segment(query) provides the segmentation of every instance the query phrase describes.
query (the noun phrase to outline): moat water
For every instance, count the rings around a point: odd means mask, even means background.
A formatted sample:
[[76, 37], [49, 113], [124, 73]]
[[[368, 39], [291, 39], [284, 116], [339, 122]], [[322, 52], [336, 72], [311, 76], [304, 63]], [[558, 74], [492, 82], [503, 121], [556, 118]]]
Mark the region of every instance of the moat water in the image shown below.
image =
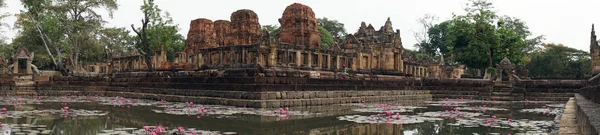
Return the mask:
[[134, 99], [118, 97], [78, 96], [45, 97], [31, 96], [1, 96], [0, 101], [0, 111], [1, 135], [8, 133], [13, 134], [47, 134], [66, 135], [153, 134], [160, 131], [160, 134], [185, 134], [189, 135], [202, 134], [234, 134], [267, 135], [294, 134], [303, 135], [307, 134], [350, 135], [390, 134], [407, 135], [446, 135], [450, 134], [473, 135], [500, 134], [498, 135], [539, 134], [543, 135], [557, 132], [559, 123], [558, 119], [564, 107], [564, 102], [527, 100], [507, 102], [488, 100], [454, 99], [441, 99], [429, 101], [408, 101], [384, 103], [361, 103], [325, 106], [289, 108], [257, 109], [252, 108], [210, 105], [200, 105], [189, 102], [172, 102]]

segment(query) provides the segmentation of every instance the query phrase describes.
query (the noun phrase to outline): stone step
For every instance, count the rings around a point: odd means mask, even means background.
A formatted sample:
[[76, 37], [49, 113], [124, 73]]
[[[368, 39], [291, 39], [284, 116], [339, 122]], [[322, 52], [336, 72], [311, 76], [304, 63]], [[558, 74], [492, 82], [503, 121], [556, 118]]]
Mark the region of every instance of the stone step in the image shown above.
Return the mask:
[[492, 96], [510, 96], [513, 94], [510, 92], [492, 92]]
[[497, 101], [512, 101], [514, 98], [511, 96], [491, 96], [488, 98], [492, 101], [496, 100]]
[[14, 88], [16, 89], [14, 90], [36, 90], [36, 87], [25, 87], [18, 86]]

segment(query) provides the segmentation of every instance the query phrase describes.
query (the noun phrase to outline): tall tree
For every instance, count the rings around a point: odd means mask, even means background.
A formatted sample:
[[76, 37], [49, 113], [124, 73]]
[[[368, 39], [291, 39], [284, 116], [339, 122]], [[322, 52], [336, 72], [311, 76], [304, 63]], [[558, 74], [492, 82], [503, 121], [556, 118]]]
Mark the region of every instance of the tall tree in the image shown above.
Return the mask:
[[[178, 33], [179, 30], [178, 25], [174, 24], [171, 17], [168, 12], [163, 12], [156, 4], [155, 6], [154, 0], [145, 0], [143, 6], [142, 4], [141, 9], [144, 14], [144, 18], [141, 20], [142, 26], [137, 28], [132, 24], [131, 27], [136, 34], [136, 48], [141, 48], [143, 54], [147, 65], [149, 70], [154, 70], [154, 66], [151, 57], [154, 53], [153, 52], [163, 46], [167, 54], [167, 59], [171, 61], [174, 60], [175, 53], [183, 51], [184, 47], [184, 43], [185, 39], [182, 35]], [[154, 64], [160, 64], [159, 62]]]
[[[21, 0], [25, 9], [24, 11], [17, 15], [17, 20], [14, 26], [20, 30], [18, 36], [13, 40], [13, 44], [27, 48], [31, 51], [36, 52], [38, 60], [34, 61], [39, 68], [52, 67], [60, 72], [64, 75], [68, 75], [67, 70], [62, 60], [63, 56], [62, 54], [63, 50], [63, 39], [65, 39], [64, 30], [64, 25], [61, 21], [65, 16], [59, 12], [55, 12], [55, 10], [47, 10], [50, 9], [56, 9], [54, 4], [49, 0]], [[53, 64], [47, 64], [50, 60]], [[43, 47], [38, 46], [43, 44]]]
[[[0, 12], [0, 32], [2, 32], [3, 28], [4, 27], [8, 25], [6, 23], [2, 23], [2, 20], [10, 15], [7, 13]], [[0, 0], [0, 9], [7, 7], [6, 6], [6, 2], [5, 4], [4, 0]], [[2, 35], [0, 35], [0, 40], [4, 41], [4, 36]]]
[[427, 54], [431, 56], [435, 56], [439, 53], [440, 57], [441, 57], [449, 60], [445, 60], [443, 64], [454, 63], [448, 58], [452, 58], [450, 56], [449, 48], [450, 44], [449, 37], [448, 39], [450, 21], [444, 21], [444, 22], [437, 24], [427, 30], [429, 43], [423, 43], [418, 46], [420, 46], [419, 51], [423, 53]]
[[527, 43], [524, 36], [529, 33], [524, 23], [514, 23], [514, 19], [505, 19], [499, 18], [493, 10], [493, 5], [485, 0], [472, 0], [465, 11], [469, 12], [466, 15], [456, 16], [449, 22], [448, 33], [446, 42], [454, 60], [471, 68], [482, 69], [494, 67], [496, 63], [506, 57], [518, 65], [523, 65], [523, 49], [527, 47]]
[[431, 41], [428, 33], [429, 29], [433, 28], [435, 26], [434, 24], [438, 19], [438, 17], [434, 15], [430, 14], [425, 14], [424, 16], [417, 19], [416, 20], [419, 24], [421, 28], [420, 30], [414, 31], [413, 30], [413, 35], [415, 39], [418, 43], [414, 45], [417, 49], [419, 52], [424, 53], [431, 56], [435, 56], [437, 52], [437, 48], [433, 46], [430, 42]]
[[[109, 13], [109, 17], [112, 18], [113, 13], [118, 7], [116, 0], [61, 0], [57, 2], [57, 10], [60, 10], [64, 12], [66, 16], [64, 21], [66, 24], [66, 33], [65, 33], [69, 40], [67, 40], [71, 50], [69, 59], [70, 57], [71, 66], [76, 69], [81, 67], [79, 58], [83, 56], [84, 49], [96, 49], [100, 46], [96, 42], [96, 34], [98, 34], [98, 31], [102, 29], [102, 24], [104, 21], [101, 15], [99, 15], [95, 9], [104, 9]], [[90, 53], [85, 55], [91, 55]]]
[[[66, 74], [66, 69], [62, 58], [68, 58], [70, 66], [76, 70], [82, 70], [80, 61], [99, 61], [104, 60], [102, 50], [97, 38], [104, 23], [102, 16], [98, 14], [98, 10], [103, 10], [108, 11], [110, 17], [112, 17], [112, 12], [118, 8], [115, 0], [22, 0], [25, 9], [18, 15], [18, 19], [16, 25], [21, 31], [13, 43], [26, 47], [35, 52], [42, 50], [46, 50], [36, 54], [46, 54], [52, 63], [52, 67]], [[40, 39], [32, 41], [30, 39]], [[38, 45], [43, 45], [42, 49]]]
[[323, 27], [319, 25], [318, 30], [321, 35], [321, 45], [322, 43], [321, 47], [324, 48], [331, 48], [331, 47], [333, 44], [333, 38], [329, 31]]
[[132, 23], [131, 27], [133, 31], [137, 34], [137, 45], [139, 45], [140, 46], [146, 62], [148, 70], [153, 71], [154, 69], [151, 57], [150, 47], [150, 43], [148, 35], [148, 31], [149, 23], [156, 18], [160, 17], [159, 16], [160, 9], [158, 9], [158, 6], [154, 4], [154, 0], [144, 0], [144, 5], [141, 6], [141, 9], [144, 15], [144, 16], [141, 21], [142, 25], [141, 28], [136, 28]]
[[336, 20], [331, 19], [324, 17], [322, 18], [318, 18], [318, 26], [321, 26], [329, 32], [331, 33], [329, 34], [335, 37], [341, 37], [346, 35], [347, 34], [343, 23], [339, 22]]
[[108, 59], [126, 56], [127, 52], [131, 50], [133, 46], [133, 41], [134, 37], [129, 35], [130, 31], [125, 28], [122, 28], [112, 27], [110, 28], [104, 28], [104, 29], [100, 31], [100, 44], [105, 48], [105, 52], [107, 56]]
[[529, 71], [529, 75], [533, 77], [556, 78], [564, 77], [573, 78], [583, 78], [584, 75], [590, 73], [591, 68], [590, 65], [590, 54], [582, 50], [567, 47], [561, 44], [544, 44], [542, 50], [534, 53], [532, 53], [532, 57], [531, 62], [526, 65], [526, 66]]

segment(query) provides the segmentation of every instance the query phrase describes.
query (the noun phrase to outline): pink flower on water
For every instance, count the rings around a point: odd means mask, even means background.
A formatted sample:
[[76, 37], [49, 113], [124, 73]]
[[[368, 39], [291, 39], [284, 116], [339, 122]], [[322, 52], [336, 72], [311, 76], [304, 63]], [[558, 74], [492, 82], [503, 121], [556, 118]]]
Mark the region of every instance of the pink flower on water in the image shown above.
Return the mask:
[[151, 130], [150, 129], [149, 126], [143, 126], [143, 128], [147, 131]]
[[497, 117], [494, 115], [491, 117], [495, 119]]
[[512, 123], [513, 120], [509, 118], [508, 121], [508, 123]]
[[180, 132], [184, 130], [185, 129], [181, 126], [178, 126], [177, 130]]

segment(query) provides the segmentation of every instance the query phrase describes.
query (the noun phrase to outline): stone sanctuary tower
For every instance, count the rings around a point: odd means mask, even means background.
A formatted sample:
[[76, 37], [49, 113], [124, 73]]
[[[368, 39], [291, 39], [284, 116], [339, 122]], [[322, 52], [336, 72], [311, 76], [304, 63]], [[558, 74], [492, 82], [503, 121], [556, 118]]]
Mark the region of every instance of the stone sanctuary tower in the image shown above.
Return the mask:
[[591, 64], [591, 71], [592, 75], [596, 75], [596, 74], [600, 73], [600, 47], [598, 44], [597, 38], [596, 37], [594, 28], [594, 24], [592, 24], [591, 36], [590, 43]]

